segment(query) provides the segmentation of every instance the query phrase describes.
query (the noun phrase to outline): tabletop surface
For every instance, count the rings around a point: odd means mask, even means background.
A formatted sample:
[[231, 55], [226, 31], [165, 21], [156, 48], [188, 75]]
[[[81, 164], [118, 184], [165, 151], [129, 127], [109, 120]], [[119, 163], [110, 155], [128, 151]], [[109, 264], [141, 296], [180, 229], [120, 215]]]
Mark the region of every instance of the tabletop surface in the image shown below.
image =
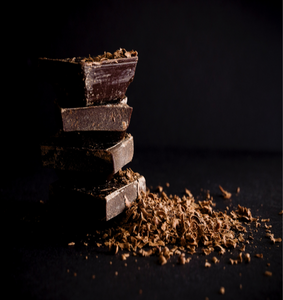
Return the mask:
[[[282, 242], [273, 244], [265, 235], [264, 222], [258, 230], [253, 232], [254, 239], [246, 246], [246, 250], [251, 256], [251, 263], [230, 264], [229, 258], [237, 258], [239, 249], [233, 249], [220, 256], [216, 252], [206, 256], [200, 252], [192, 255], [190, 263], [183, 265], [178, 265], [178, 257], [173, 255], [164, 266], [158, 265], [158, 256], [144, 257], [130, 255], [125, 262], [121, 257], [121, 252], [114, 254], [110, 253], [107, 248], [97, 246], [90, 238], [100, 225], [89, 218], [80, 217], [71, 220], [62, 214], [62, 218], [54, 217], [54, 209], [48, 206], [48, 185], [57, 179], [55, 171], [39, 167], [22, 172], [19, 176], [2, 181], [0, 191], [3, 205], [4, 233], [2, 237], [2, 246], [5, 250], [4, 259], [4, 287], [12, 298], [25, 296], [29, 299], [132, 299], [207, 299], [282, 299]], [[186, 187], [196, 197], [209, 190], [216, 204], [215, 209], [224, 211], [227, 206], [233, 209], [239, 204], [251, 209], [252, 215], [261, 219], [270, 219], [271, 230], [275, 238], [282, 237], [282, 194], [282, 159], [281, 154], [219, 152], [194, 152], [181, 149], [137, 149], [133, 161], [127, 166], [145, 176], [148, 187], [154, 190], [160, 184], [168, 194], [183, 195]], [[225, 200], [221, 195], [219, 184], [232, 193], [231, 199]], [[209, 269], [204, 266], [207, 259], [210, 263], [213, 256], [217, 256], [220, 262], [212, 265]], [[225, 287], [225, 294], [218, 293], [221, 287]], [[257, 258], [254, 254], [262, 254], [264, 258]], [[265, 276], [266, 271], [272, 272], [272, 276]], [[75, 242], [75, 246], [67, 246], [71, 242]], [[240, 186], [240, 193], [235, 193]]]

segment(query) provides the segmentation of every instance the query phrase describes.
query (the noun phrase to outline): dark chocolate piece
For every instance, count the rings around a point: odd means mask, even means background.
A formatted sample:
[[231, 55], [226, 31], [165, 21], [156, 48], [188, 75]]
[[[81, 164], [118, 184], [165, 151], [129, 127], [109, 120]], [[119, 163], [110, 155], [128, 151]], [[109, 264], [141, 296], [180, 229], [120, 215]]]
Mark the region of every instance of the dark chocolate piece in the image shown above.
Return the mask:
[[131, 115], [133, 109], [126, 104], [120, 104], [109, 104], [105, 105], [84, 107], [72, 108], [62, 108], [58, 106], [60, 113], [60, 117], [63, 131], [67, 132], [74, 131], [126, 131], [130, 123]]
[[115, 174], [120, 169], [132, 160], [134, 151], [133, 138], [129, 133], [123, 140], [113, 146], [109, 147], [108, 145], [100, 144], [92, 144], [87, 147], [76, 147], [68, 145], [65, 146], [60, 138], [56, 137], [51, 138], [41, 145], [41, 155], [43, 166], [45, 166], [60, 170], [76, 171], [83, 172], [89, 172], [95, 176], [100, 176], [108, 178], [111, 174]]
[[58, 146], [66, 147], [66, 146], [70, 147], [74, 147], [81, 148], [79, 147], [89, 148], [93, 148], [93, 145], [99, 144], [99, 145], [103, 144], [103, 147], [110, 147], [116, 144], [122, 140], [126, 137], [126, 131], [82, 131], [64, 132], [63, 130], [59, 130], [53, 135], [45, 139], [41, 144], [55, 143], [57, 147]]
[[145, 178], [138, 174], [133, 180], [122, 183], [113, 183], [113, 181], [107, 183], [107, 184], [91, 188], [87, 188], [70, 184], [65, 181], [58, 181], [50, 185], [49, 192], [49, 201], [57, 206], [59, 205], [63, 205], [65, 214], [73, 214], [76, 219], [82, 214], [85, 218], [91, 218], [97, 220], [105, 220], [107, 221], [120, 214], [125, 209], [126, 205], [136, 200], [141, 191], [146, 192], [146, 185]]
[[95, 62], [80, 60], [39, 58], [38, 64], [41, 75], [48, 81], [54, 85], [58, 97], [57, 101], [63, 107], [78, 107], [117, 102], [124, 98], [127, 88], [134, 78], [138, 57], [119, 58], [99, 61]]

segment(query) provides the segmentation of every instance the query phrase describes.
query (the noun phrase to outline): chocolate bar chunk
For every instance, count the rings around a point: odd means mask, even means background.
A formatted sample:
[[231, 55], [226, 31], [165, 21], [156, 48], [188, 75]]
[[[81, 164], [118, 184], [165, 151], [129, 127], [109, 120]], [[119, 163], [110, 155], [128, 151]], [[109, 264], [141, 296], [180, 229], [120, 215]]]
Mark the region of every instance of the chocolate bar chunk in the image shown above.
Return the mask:
[[58, 108], [60, 111], [60, 116], [59, 116], [63, 131], [67, 132], [74, 131], [126, 131], [130, 123], [131, 115], [133, 109], [126, 104], [121, 103], [119, 104], [109, 104], [105, 105], [84, 107], [72, 108], [62, 108], [58, 106]]
[[58, 130], [53, 136], [49, 137], [44, 141], [40, 144], [56, 143], [56, 146], [69, 147], [84, 148], [88, 148], [88, 147], [92, 148], [94, 147], [91, 145], [102, 144], [106, 147], [110, 147], [113, 146], [122, 140], [126, 137], [126, 131], [81, 131], [65, 132], [62, 130]]
[[129, 133], [123, 140], [113, 146], [102, 144], [91, 144], [87, 147], [75, 147], [65, 143], [59, 138], [55, 136], [52, 137], [41, 144], [41, 155], [43, 166], [45, 166], [60, 170], [76, 171], [90, 173], [94, 176], [105, 176], [107, 177], [116, 173], [120, 169], [132, 160], [134, 151], [133, 138]]
[[76, 58], [72, 59], [60, 59], [40, 58], [38, 62], [40, 73], [46, 80], [53, 84], [58, 97], [58, 101], [62, 107], [78, 107], [117, 102], [124, 98], [127, 88], [134, 78], [138, 57], [132, 57], [109, 59], [98, 61], [90, 61], [83, 59]]
[[[132, 202], [136, 200], [141, 191], [146, 192], [146, 185], [145, 178], [139, 174], [135, 173], [130, 170], [125, 171], [121, 171], [113, 177], [115, 178], [103, 185], [90, 187], [78, 186], [71, 184], [66, 181], [58, 181], [50, 185], [49, 192], [49, 201], [51, 203], [65, 207], [65, 214], [69, 214], [73, 213], [76, 220], [81, 214], [86, 218], [90, 217], [94, 219], [104, 220], [108, 221], [119, 214]], [[133, 174], [131, 179], [127, 178], [124, 172], [129, 172]]]

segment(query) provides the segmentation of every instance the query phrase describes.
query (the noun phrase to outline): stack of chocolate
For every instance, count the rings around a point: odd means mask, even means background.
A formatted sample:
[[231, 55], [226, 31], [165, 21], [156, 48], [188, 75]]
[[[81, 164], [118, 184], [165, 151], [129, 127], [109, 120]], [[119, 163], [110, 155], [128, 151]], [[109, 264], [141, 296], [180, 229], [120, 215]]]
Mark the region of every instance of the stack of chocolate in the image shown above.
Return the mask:
[[53, 84], [57, 97], [55, 103], [55, 112], [58, 129], [56, 133], [45, 140], [41, 145], [41, 154], [43, 166], [54, 168], [57, 172], [59, 180], [50, 185], [50, 201], [63, 203], [67, 206], [82, 207], [87, 211], [91, 210], [93, 216], [102, 220], [109, 220], [122, 212], [131, 202], [135, 200], [140, 192], [146, 189], [145, 178], [129, 169], [123, 171], [122, 168], [132, 160], [134, 151], [133, 137], [127, 131], [131, 119], [132, 107], [128, 106], [125, 94], [129, 85], [133, 80], [138, 59], [137, 52], [120, 49], [112, 54], [108, 52], [95, 57], [64, 59], [57, 59], [39, 58], [39, 69], [44, 78]]

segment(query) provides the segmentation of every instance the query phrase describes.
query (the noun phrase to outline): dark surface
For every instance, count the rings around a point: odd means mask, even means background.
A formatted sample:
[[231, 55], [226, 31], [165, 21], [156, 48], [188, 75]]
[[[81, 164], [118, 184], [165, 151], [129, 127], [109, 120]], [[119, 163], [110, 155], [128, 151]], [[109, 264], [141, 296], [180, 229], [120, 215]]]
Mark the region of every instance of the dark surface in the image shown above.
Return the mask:
[[[236, 258], [240, 251], [234, 250], [222, 256], [219, 264], [212, 264], [211, 268], [204, 268], [205, 259], [211, 260], [213, 253], [208, 256], [194, 254], [190, 263], [183, 266], [177, 264], [177, 257], [172, 257], [164, 267], [157, 264], [157, 257], [136, 257], [130, 257], [125, 261], [121, 261], [121, 252], [116, 255], [108, 253], [107, 249], [97, 247], [85, 234], [93, 234], [100, 225], [91, 220], [74, 219], [68, 222], [63, 218], [58, 220], [52, 217], [54, 213], [48, 206], [48, 186], [58, 178], [52, 170], [42, 169], [37, 165], [29, 171], [1, 182], [2, 217], [4, 222], [2, 245], [5, 251], [4, 260], [4, 289], [7, 289], [11, 300], [15, 296], [31, 299], [185, 299], [262, 299], [282, 299], [282, 243], [271, 244], [269, 239], [264, 237], [264, 227], [254, 234], [255, 239], [245, 248], [251, 255], [251, 262], [234, 265], [229, 265], [229, 257]], [[148, 186], [163, 185], [168, 193], [182, 195], [186, 187], [197, 197], [201, 194], [201, 189], [209, 189], [216, 204], [216, 209], [224, 210], [226, 206], [235, 207], [239, 204], [251, 208], [252, 215], [270, 219], [271, 229], [276, 237], [282, 237], [282, 215], [277, 214], [282, 210], [282, 161], [281, 154], [242, 153], [228, 152], [193, 152], [184, 150], [136, 149], [135, 158], [130, 165], [133, 170], [145, 176]], [[232, 193], [232, 200], [224, 200], [220, 195], [218, 184]], [[222, 285], [226, 290], [225, 295], [217, 293]], [[273, 273], [272, 277], [263, 276], [266, 269]], [[263, 253], [263, 259], [255, 258], [254, 253]], [[66, 246], [70, 242], [76, 242], [75, 246]], [[237, 186], [242, 190], [236, 197]], [[170, 188], [165, 187], [166, 182], [170, 182]], [[38, 202], [43, 199], [44, 205]], [[84, 242], [90, 243], [85, 247]]]

